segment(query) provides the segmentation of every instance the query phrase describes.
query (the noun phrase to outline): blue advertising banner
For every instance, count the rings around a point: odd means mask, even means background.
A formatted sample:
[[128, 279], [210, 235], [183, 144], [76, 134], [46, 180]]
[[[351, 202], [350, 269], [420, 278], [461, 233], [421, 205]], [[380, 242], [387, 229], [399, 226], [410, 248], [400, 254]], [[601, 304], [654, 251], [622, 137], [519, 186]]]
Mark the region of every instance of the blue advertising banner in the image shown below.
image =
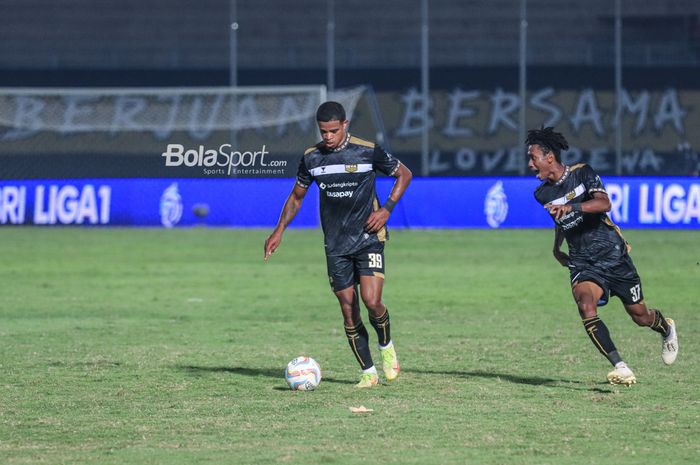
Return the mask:
[[[83, 179], [77, 180], [0, 181], [0, 224], [160, 226], [170, 227], [205, 224], [216, 226], [255, 227], [275, 225], [285, 200], [292, 188], [293, 181], [289, 179], [200, 179]], [[318, 196], [316, 187], [308, 194], [303, 207], [294, 220], [295, 227], [314, 227], [318, 225]]]
[[[539, 183], [538, 179], [518, 178], [419, 178], [414, 180], [390, 220], [389, 225], [411, 227], [475, 228], [530, 228], [553, 227], [553, 223], [548, 214], [534, 198], [533, 194]], [[621, 227], [634, 228], [700, 229], [700, 178], [663, 177], [605, 177], [603, 181], [612, 203], [610, 218]], [[380, 198], [386, 198], [392, 184], [383, 182], [379, 186]]]
[[[292, 179], [82, 179], [78, 180], [29, 180], [0, 182], [0, 224], [159, 226], [167, 227], [201, 225], [240, 227], [271, 227], [275, 225], [284, 202], [293, 186]], [[533, 178], [419, 178], [414, 180], [389, 220], [390, 227], [449, 228], [548, 228], [554, 226], [548, 214], [534, 199], [533, 193], [539, 182]], [[700, 179], [668, 177], [638, 178], [611, 177], [603, 179], [612, 203], [611, 219], [623, 228], [664, 228], [700, 229]], [[291, 227], [315, 227], [319, 226], [318, 209], [318, 188], [313, 184]], [[393, 182], [391, 178], [379, 178], [378, 183], [379, 198], [383, 200], [388, 196]]]

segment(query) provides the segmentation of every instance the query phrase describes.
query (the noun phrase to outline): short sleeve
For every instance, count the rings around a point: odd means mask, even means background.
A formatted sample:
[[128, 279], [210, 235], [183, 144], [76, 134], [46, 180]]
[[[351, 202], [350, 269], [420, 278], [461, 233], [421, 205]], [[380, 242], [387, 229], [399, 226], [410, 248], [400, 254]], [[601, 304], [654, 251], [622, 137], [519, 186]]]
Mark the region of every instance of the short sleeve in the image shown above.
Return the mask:
[[590, 194], [597, 192], [607, 193], [601, 180], [599, 176], [590, 166], [586, 165], [583, 169], [582, 177], [582, 181], [585, 187], [587, 192]]
[[394, 176], [398, 170], [400, 165], [400, 161], [387, 152], [379, 145], [375, 145], [373, 155], [373, 169], [381, 172], [389, 176]]
[[296, 179], [296, 183], [300, 186], [304, 188], [308, 188], [312, 181], [312, 176], [306, 165], [305, 160], [305, 156], [302, 156], [299, 163]]
[[540, 193], [541, 187], [538, 187], [535, 191], [534, 193], [534, 197], [539, 204], [543, 205], [546, 203], [541, 199]]

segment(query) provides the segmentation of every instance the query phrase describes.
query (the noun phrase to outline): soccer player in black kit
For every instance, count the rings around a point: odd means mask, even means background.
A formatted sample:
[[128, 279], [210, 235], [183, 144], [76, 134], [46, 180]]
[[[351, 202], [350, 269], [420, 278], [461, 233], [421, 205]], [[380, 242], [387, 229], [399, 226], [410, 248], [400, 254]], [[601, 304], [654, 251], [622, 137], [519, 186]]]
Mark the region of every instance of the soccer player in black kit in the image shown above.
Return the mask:
[[[598, 315], [597, 308], [608, 303], [610, 294], [620, 298], [626, 311], [637, 325], [649, 327], [660, 334], [662, 339], [662, 361], [669, 365], [675, 361], [678, 351], [678, 343], [674, 321], [663, 317], [660, 310], [648, 309], [644, 301], [640, 278], [629, 254], [629, 247], [618, 228], [606, 214], [611, 208], [610, 200], [598, 175], [590, 166], [583, 164], [568, 166], [561, 163], [560, 152], [568, 149], [568, 143], [562, 135], [549, 127], [529, 131], [526, 142], [528, 146], [529, 167], [543, 183], [535, 190], [535, 197], [549, 212], [555, 223], [554, 257], [561, 265], [569, 268], [572, 291], [585, 329], [594, 345], [610, 362], [614, 368], [607, 376], [609, 383], [629, 386], [636, 382], [636, 376], [623, 360], [611, 339], [608, 329]], [[568, 255], [559, 249], [565, 238], [568, 246]]]
[[[361, 319], [359, 301], [360, 297], [368, 310], [370, 323], [377, 333], [384, 375], [387, 381], [393, 381], [399, 376], [400, 368], [394, 345], [391, 338], [389, 313], [382, 300], [384, 276], [384, 243], [388, 236], [385, 223], [413, 177], [410, 170], [376, 144], [353, 136], [349, 132], [344, 108], [338, 102], [325, 102], [318, 108], [316, 118], [323, 141], [306, 150], [299, 164], [296, 183], [283, 208], [277, 226], [265, 242], [264, 252], [265, 260], [279, 247], [283, 232], [290, 223], [299, 209], [310, 184], [315, 180], [320, 190], [320, 210], [330, 284], [339, 302], [344, 320], [345, 332], [350, 346], [363, 372], [356, 387], [369, 388], [378, 384], [378, 374], [373, 362], [369, 346], [369, 334]], [[389, 198], [380, 206], [375, 187], [376, 170], [396, 178]]]

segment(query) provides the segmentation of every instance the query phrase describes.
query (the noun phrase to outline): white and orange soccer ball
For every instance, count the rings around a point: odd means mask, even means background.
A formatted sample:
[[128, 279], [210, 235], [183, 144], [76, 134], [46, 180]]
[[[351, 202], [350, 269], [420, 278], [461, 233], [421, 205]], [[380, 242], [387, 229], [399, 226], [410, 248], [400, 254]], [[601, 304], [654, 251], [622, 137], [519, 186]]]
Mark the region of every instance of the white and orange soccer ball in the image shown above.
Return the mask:
[[285, 372], [285, 378], [288, 385], [292, 390], [297, 390], [308, 391], [316, 389], [320, 382], [322, 377], [320, 365], [312, 358], [305, 356], [299, 356], [290, 361], [287, 366]]

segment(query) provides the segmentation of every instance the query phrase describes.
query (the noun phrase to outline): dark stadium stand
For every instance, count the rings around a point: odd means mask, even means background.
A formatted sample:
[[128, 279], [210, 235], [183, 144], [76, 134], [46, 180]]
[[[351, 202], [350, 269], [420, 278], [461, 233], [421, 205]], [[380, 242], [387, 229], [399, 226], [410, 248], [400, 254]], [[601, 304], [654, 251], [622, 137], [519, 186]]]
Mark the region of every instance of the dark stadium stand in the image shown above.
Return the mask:
[[[34, 0], [4, 2], [3, 15], [4, 24], [0, 31], [0, 69], [227, 69], [229, 57], [229, 1], [156, 0], [148, 2], [108, 0], [68, 0], [60, 2]], [[272, 1], [237, 0], [239, 29], [239, 62], [241, 68], [319, 68], [325, 64], [326, 3], [322, 0]], [[471, 66], [510, 65], [517, 62], [519, 11], [518, 2], [513, 0], [465, 1], [431, 0], [431, 64], [437, 66]], [[336, 2], [336, 60], [339, 68], [416, 67], [419, 63], [419, 0], [393, 0], [381, 2], [358, 0], [351, 2]], [[558, 65], [608, 65], [612, 63], [612, 2], [608, 0], [529, 0], [528, 5], [530, 63]], [[624, 3], [624, 58], [627, 65], [652, 66], [700, 65], [699, 29], [700, 3], [696, 0], [644, 0]]]

